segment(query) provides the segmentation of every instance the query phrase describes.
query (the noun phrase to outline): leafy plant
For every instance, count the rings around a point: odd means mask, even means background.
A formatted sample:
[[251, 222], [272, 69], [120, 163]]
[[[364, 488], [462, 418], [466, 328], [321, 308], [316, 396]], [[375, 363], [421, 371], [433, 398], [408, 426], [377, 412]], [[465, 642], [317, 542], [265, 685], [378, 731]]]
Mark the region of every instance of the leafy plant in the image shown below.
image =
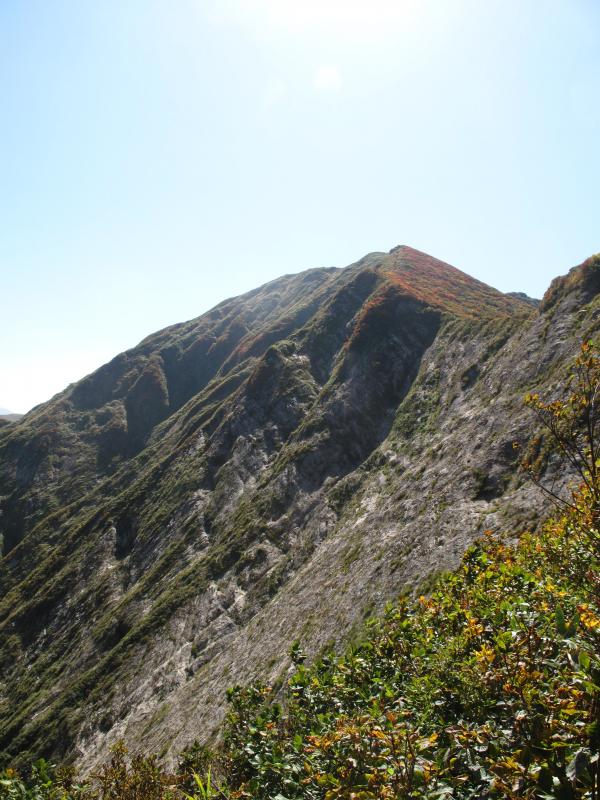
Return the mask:
[[[568, 509], [577, 515], [584, 503], [586, 513], [591, 513], [596, 521], [600, 509], [600, 444], [598, 427], [600, 422], [600, 359], [592, 342], [584, 342], [566, 383], [566, 397], [545, 401], [536, 393], [526, 395], [525, 404], [533, 410], [542, 426], [548, 434], [562, 461], [572, 469], [580, 484], [577, 491], [567, 498], [557, 494], [554, 486], [543, 481], [539, 462], [532, 456], [531, 448], [522, 461], [522, 466], [559, 507]], [[539, 436], [532, 440], [535, 449], [539, 442]]]

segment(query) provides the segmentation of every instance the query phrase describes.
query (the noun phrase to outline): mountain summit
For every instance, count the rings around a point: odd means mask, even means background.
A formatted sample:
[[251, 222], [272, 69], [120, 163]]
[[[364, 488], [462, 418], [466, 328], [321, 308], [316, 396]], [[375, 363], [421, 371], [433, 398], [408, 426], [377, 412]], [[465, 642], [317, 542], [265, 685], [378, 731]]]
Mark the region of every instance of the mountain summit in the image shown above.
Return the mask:
[[0, 563], [0, 749], [26, 758], [44, 755], [95, 763], [119, 737], [169, 756], [200, 735], [206, 739], [218, 733], [228, 686], [260, 676], [276, 683], [287, 675], [290, 645], [299, 639], [309, 656], [348, 640], [365, 616], [459, 560], [466, 546], [486, 528], [517, 528], [540, 511], [539, 500], [516, 474], [513, 444], [530, 427], [520, 399], [525, 390], [551, 383], [553, 373], [598, 326], [596, 282], [600, 261], [594, 258], [554, 285], [538, 310], [526, 298], [506, 295], [421, 252], [403, 246], [386, 253], [372, 253], [345, 269], [315, 269], [275, 280], [254, 291], [222, 303], [200, 317], [152, 335], [14, 424], [0, 428], [0, 525], [4, 555]]

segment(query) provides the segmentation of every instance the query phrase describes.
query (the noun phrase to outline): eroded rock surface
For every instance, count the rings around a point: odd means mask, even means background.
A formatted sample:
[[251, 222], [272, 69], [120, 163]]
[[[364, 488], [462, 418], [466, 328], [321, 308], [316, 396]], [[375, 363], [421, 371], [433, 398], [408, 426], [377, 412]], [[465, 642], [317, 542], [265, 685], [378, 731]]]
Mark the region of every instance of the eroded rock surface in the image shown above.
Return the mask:
[[169, 758], [194, 739], [215, 736], [224, 712], [226, 687], [258, 677], [281, 684], [289, 669], [289, 648], [298, 639], [309, 656], [350, 640], [367, 616], [401, 593], [425, 585], [437, 572], [454, 567], [469, 543], [488, 528], [516, 534], [543, 514], [542, 497], [518, 475], [513, 441], [525, 441], [533, 423], [521, 400], [530, 389], [552, 391], [582, 340], [598, 331], [600, 259], [592, 259], [554, 283], [538, 309], [525, 297], [505, 295], [420, 252], [402, 246], [388, 253], [373, 253], [346, 269], [319, 269], [284, 278], [222, 304], [196, 320], [160, 331], [15, 423], [0, 428], [0, 525], [4, 554], [0, 564], [0, 751], [83, 761], [89, 769], [119, 737]]

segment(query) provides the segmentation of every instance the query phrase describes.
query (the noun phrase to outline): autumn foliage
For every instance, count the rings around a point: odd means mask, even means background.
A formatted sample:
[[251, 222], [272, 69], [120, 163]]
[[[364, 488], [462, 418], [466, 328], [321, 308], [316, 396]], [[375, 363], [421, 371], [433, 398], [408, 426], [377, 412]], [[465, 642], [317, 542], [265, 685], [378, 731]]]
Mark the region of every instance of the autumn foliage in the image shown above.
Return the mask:
[[449, 312], [459, 317], [469, 317], [476, 318], [509, 316], [519, 310], [525, 313], [532, 312], [523, 303], [497, 291], [448, 264], [439, 261], [426, 254], [408, 247], [401, 247], [391, 253], [392, 265], [385, 272], [386, 277], [393, 286], [403, 294], [414, 298], [434, 308]]

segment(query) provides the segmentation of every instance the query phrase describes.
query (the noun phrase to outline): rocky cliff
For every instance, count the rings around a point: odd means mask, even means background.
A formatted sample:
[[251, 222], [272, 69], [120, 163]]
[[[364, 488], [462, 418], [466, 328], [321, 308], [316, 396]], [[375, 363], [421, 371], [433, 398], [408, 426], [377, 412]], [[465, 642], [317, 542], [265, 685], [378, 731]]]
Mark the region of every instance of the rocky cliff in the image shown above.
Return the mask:
[[[537, 521], [543, 510], [540, 497], [518, 474], [513, 442], [525, 439], [532, 423], [521, 402], [525, 391], [551, 388], [582, 339], [592, 337], [599, 325], [600, 258], [592, 258], [553, 283], [539, 307], [523, 296], [502, 294], [448, 265], [405, 246], [386, 253], [373, 253], [345, 269], [318, 269], [282, 278], [220, 305], [198, 319], [160, 331], [12, 425], [0, 427], [0, 667], [0, 752], [86, 761], [88, 769], [119, 737], [169, 757], [195, 738], [206, 739], [218, 733], [228, 686], [259, 676], [276, 683], [287, 676], [290, 644], [299, 639], [310, 656], [349, 640], [367, 617], [399, 594], [425, 585], [431, 575], [455, 565], [468, 544], [487, 528], [516, 532]], [[552, 473], [552, 455], [542, 453]]]

